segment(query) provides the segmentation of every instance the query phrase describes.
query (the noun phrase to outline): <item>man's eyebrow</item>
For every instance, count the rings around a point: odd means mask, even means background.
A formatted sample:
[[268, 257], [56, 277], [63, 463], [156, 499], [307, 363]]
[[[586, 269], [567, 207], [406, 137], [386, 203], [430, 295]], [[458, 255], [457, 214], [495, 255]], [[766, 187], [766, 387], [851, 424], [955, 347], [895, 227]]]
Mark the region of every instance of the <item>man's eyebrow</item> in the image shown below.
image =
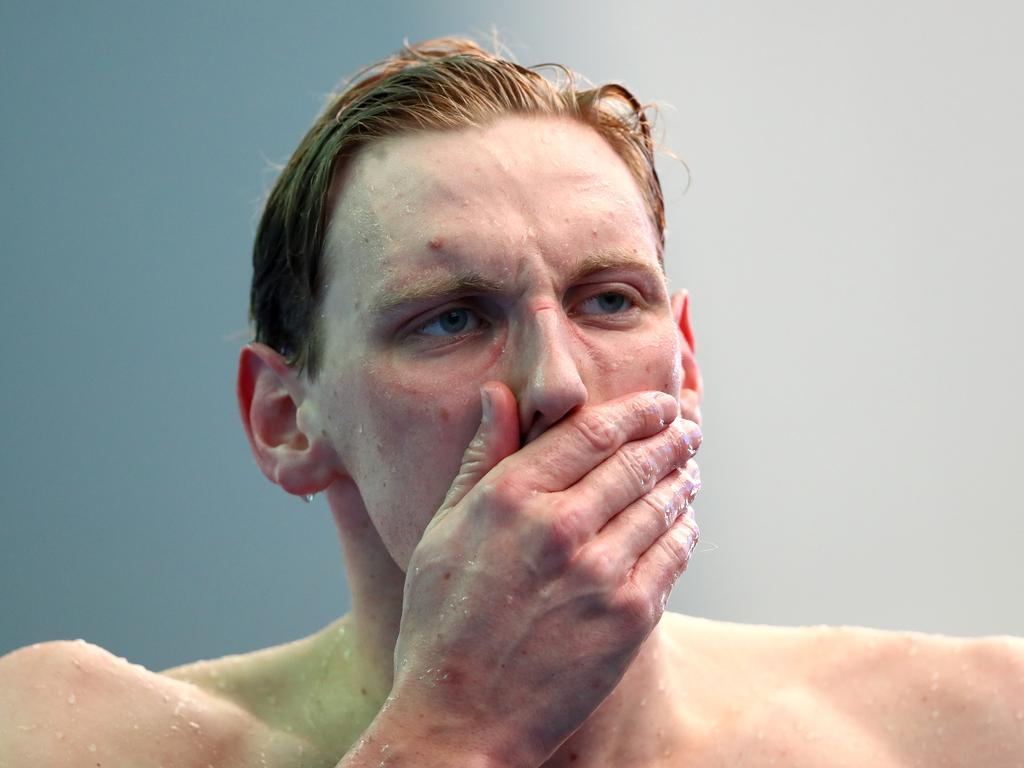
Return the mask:
[[596, 253], [582, 258], [571, 271], [568, 280], [569, 286], [595, 273], [611, 270], [626, 270], [642, 272], [659, 281], [664, 281], [663, 269], [656, 269], [652, 263], [633, 251], [616, 249]]
[[470, 272], [427, 276], [420, 279], [414, 284], [406, 287], [383, 292], [372, 305], [371, 313], [375, 315], [385, 315], [393, 313], [406, 305], [468, 294], [497, 294], [503, 289], [501, 285], [476, 273]]

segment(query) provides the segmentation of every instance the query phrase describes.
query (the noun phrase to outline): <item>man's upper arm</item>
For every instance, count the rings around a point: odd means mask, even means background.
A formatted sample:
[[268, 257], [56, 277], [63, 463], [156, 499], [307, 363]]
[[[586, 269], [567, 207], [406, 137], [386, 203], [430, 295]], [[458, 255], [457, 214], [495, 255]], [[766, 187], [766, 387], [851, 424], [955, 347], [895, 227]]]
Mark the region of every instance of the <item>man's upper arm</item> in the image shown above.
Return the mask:
[[290, 737], [273, 731], [234, 704], [213, 697], [193, 685], [167, 678], [125, 661], [96, 646], [80, 641], [56, 641], [27, 647], [0, 658], [0, 766], [43, 768], [72, 765], [90, 766], [205, 765], [227, 766], [258, 765], [261, 757], [268, 759], [301, 754], [301, 744]]

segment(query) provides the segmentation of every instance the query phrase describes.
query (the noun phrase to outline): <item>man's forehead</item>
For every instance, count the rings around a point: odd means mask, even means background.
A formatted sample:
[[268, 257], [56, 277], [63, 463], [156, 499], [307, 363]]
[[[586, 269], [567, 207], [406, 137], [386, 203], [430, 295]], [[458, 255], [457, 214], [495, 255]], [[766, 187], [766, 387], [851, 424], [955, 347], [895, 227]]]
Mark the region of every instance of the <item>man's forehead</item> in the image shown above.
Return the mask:
[[494, 200], [495, 196], [522, 194], [531, 197], [535, 188], [554, 178], [574, 185], [581, 194], [613, 185], [635, 188], [635, 181], [622, 160], [594, 128], [568, 118], [509, 116], [482, 127], [410, 132], [373, 141], [359, 150], [347, 167], [342, 190], [336, 200], [335, 213], [344, 215], [346, 209], [372, 211], [391, 225], [427, 202], [434, 206], [447, 205], [456, 209]]
[[[502, 257], [504, 267], [522, 267], [522, 247], [532, 238], [537, 249], [563, 251], [574, 266], [580, 259], [616, 253], [653, 251], [655, 241], [638, 187], [621, 159], [594, 129], [566, 119], [506, 119], [484, 129], [416, 133], [380, 140], [364, 147], [337, 181], [342, 185], [334, 204], [324, 249], [333, 269], [344, 274], [345, 294], [361, 303], [385, 289], [401, 291], [426, 272], [465, 272], [467, 263], [478, 265], [489, 256]], [[599, 242], [602, 247], [579, 242], [582, 235]]]

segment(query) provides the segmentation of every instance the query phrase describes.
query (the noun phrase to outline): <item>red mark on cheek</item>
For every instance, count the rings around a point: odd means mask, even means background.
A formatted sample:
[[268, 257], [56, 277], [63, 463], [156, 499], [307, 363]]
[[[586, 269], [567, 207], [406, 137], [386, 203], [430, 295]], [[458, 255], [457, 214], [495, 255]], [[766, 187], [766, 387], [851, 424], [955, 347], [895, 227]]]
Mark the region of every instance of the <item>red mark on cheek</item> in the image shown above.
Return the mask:
[[433, 237], [428, 241], [428, 245], [430, 249], [435, 251], [440, 250], [443, 246], [444, 242], [441, 236], [438, 235]]
[[442, 422], [447, 423], [450, 421], [450, 412], [446, 408], [442, 407], [439, 412], [440, 418]]

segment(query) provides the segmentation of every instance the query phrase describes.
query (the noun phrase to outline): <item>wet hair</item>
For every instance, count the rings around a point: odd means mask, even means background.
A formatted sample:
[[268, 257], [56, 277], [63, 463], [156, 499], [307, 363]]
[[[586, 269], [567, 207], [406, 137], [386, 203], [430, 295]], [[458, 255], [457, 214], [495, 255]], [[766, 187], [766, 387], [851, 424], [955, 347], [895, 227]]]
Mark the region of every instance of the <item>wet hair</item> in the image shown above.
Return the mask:
[[325, 107], [282, 170], [267, 198], [254, 242], [250, 313], [255, 338], [281, 353], [290, 365], [314, 380], [319, 370], [324, 332], [318, 316], [328, 281], [323, 252], [333, 182], [341, 169], [363, 145], [385, 138], [425, 130], [449, 130], [484, 126], [502, 117], [513, 115], [570, 117], [594, 128], [622, 158], [638, 184], [657, 237], [659, 261], [663, 255], [665, 223], [663, 194], [654, 163], [655, 145], [645, 107], [624, 87], [616, 83], [581, 89], [578, 75], [557, 64], [527, 68], [488, 52], [469, 39], [448, 37], [405, 46], [397, 53], [360, 71], [329, 98]]

